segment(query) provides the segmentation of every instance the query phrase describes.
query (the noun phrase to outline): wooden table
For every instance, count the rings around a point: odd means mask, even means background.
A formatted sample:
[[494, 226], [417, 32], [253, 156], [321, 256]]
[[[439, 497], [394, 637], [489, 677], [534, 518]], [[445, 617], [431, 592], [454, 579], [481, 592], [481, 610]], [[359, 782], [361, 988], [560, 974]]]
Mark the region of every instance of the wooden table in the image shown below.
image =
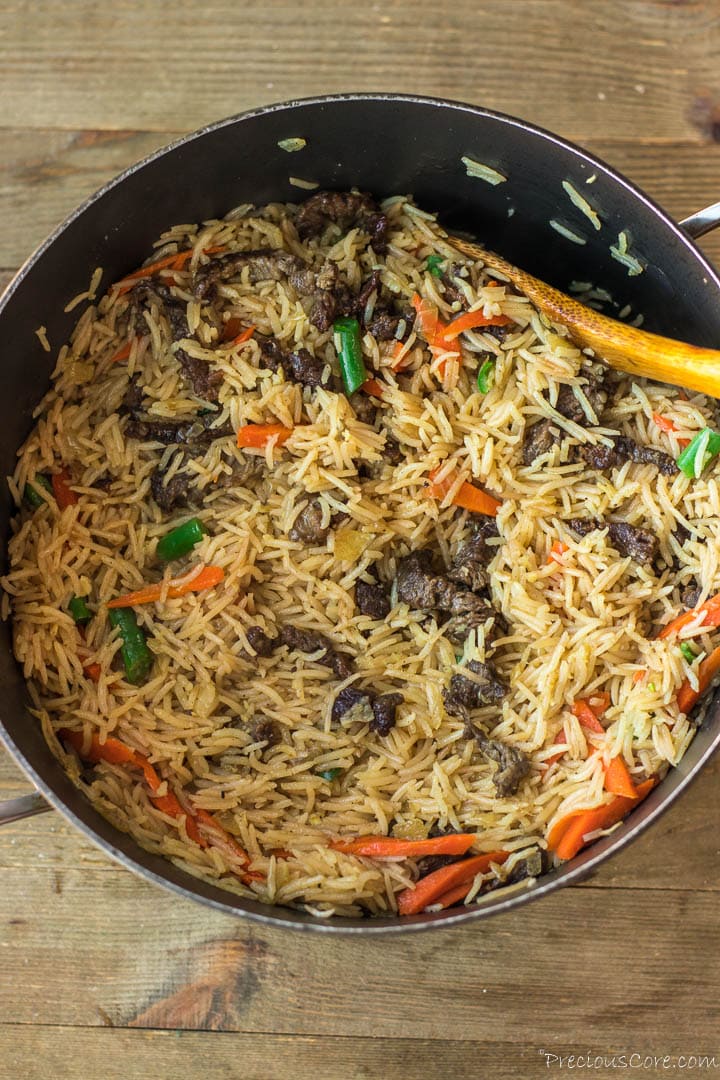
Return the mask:
[[[7, 826], [0, 834], [0, 1076], [8, 1080], [160, 1077], [249, 1078], [524, 1078], [573, 1071], [548, 1055], [624, 1055], [642, 1069], [581, 1066], [593, 1076], [693, 1074], [720, 1071], [720, 1042], [717, 1032], [720, 802], [717, 761], [655, 829], [585, 884], [475, 927], [384, 941], [310, 937], [239, 922], [158, 891], [111, 862], [54, 814]], [[625, 172], [678, 217], [720, 199], [720, 3], [707, 1], [457, 0], [445, 12], [429, 0], [370, 2], [190, 2], [7, 0], [0, 12], [0, 276], [4, 282], [53, 225], [108, 177], [181, 132], [262, 102], [347, 89], [396, 89], [464, 99], [516, 114], [579, 141]], [[0, 760], [0, 798], [25, 793], [30, 786], [7, 757]], [[715, 1069], [683, 1069], [678, 1055], [715, 1055]], [[720, 232], [707, 240], [706, 251], [720, 260]], [[647, 1068], [646, 1054], [671, 1058]]]

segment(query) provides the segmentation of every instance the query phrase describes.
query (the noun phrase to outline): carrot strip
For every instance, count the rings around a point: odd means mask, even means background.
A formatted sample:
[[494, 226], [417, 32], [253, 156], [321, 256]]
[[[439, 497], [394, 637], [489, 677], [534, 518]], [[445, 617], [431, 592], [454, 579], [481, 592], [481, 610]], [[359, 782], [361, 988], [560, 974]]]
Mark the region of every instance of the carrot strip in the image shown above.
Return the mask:
[[554, 851], [558, 858], [565, 860], [572, 858], [589, 842], [584, 839], [586, 835], [600, 829], [606, 829], [620, 821], [645, 797], [657, 782], [655, 778], [651, 778], [637, 785], [635, 799], [617, 795], [609, 802], [592, 809], [576, 811], [559, 820], [550, 831], [547, 838], [548, 848]]
[[599, 722], [595, 713], [586, 700], [582, 699], [578, 699], [573, 704], [571, 710], [574, 716], [578, 719], [580, 723], [586, 730], [599, 734], [604, 734], [604, 728]]
[[68, 471], [64, 469], [59, 473], [53, 474], [51, 479], [53, 491], [58, 507], [62, 510], [71, 505], [76, 505], [79, 501], [78, 495], [69, 487], [70, 477]]
[[261, 449], [265, 448], [271, 439], [275, 439], [277, 446], [283, 445], [292, 434], [294, 429], [286, 427], [280, 424], [247, 424], [239, 429], [237, 433], [237, 445], [241, 448], [256, 448]]
[[647, 669], [638, 669], [633, 675], [632, 680], [634, 684], [640, 683], [647, 675]]
[[[114, 284], [119, 296], [123, 295], [132, 288], [137, 280], [153, 275], [166, 268], [181, 271], [192, 257], [194, 249], [189, 249], [184, 251], [174, 253], [142, 267], [126, 276]], [[204, 254], [213, 254], [224, 250], [224, 245], [215, 245], [202, 250]]]
[[399, 913], [403, 915], [417, 914], [462, 883], [471, 883], [473, 878], [479, 873], [486, 873], [492, 863], [503, 863], [510, 853], [503, 851], [496, 851], [471, 857], [441, 868], [421, 879], [414, 886], [401, 891], [397, 897]]
[[461, 883], [441, 896], [433, 902], [432, 907], [445, 909], [465, 899], [473, 884], [473, 880]]
[[83, 667], [83, 673], [95, 683], [99, 682], [102, 672], [101, 664], [96, 663], [92, 663]]
[[[224, 580], [224, 571], [221, 567], [213, 566], [206, 566], [198, 572], [192, 571], [180, 578], [172, 579], [167, 586], [167, 590], [165, 594], [167, 599], [176, 599], [189, 593], [202, 591], [214, 587]], [[166, 587], [166, 583], [156, 583], [114, 599], [105, 606], [109, 608], [117, 608], [132, 607], [158, 601]]]
[[376, 379], [369, 379], [364, 382], [360, 388], [362, 390], [366, 393], [374, 397], [382, 399], [383, 396], [384, 388], [382, 383]]
[[548, 563], [554, 562], [562, 566], [563, 564], [562, 557], [569, 549], [568, 545], [562, 541], [558, 540], [553, 543], [548, 558]]
[[713, 679], [720, 669], [720, 645], [700, 663], [697, 671], [698, 685], [697, 691], [692, 687], [687, 679], [683, 683], [678, 691], [677, 700], [679, 710], [687, 715], [708, 688]]
[[616, 795], [632, 799], [637, 799], [637, 788], [623, 758], [618, 755], [610, 760], [605, 767], [605, 775], [604, 786], [606, 791]]
[[[82, 759], [95, 763], [102, 761], [113, 764], [128, 764], [141, 770], [150, 792], [150, 799], [158, 809], [174, 818], [185, 817], [185, 829], [188, 837], [201, 847], [215, 846], [227, 852], [240, 861], [244, 869], [251, 860], [246, 852], [212, 815], [203, 809], [186, 810], [173, 792], [169, 791], [162, 795], [157, 794], [164, 782], [146, 757], [114, 737], [108, 737], [101, 743], [98, 735], [93, 735], [88, 750], [84, 751], [84, 737], [82, 732], [63, 729], [58, 732], [60, 738], [71, 745]], [[244, 883], [264, 879], [264, 874], [244, 870], [238, 874]], [[210, 838], [206, 840], [201, 833], [202, 828]]]
[[450, 342], [462, 332], [487, 326], [502, 326], [509, 325], [512, 320], [505, 315], [485, 316], [480, 310], [467, 312], [458, 316], [449, 323], [442, 333], [443, 341]]
[[459, 358], [461, 354], [458, 346], [451, 341], [446, 340], [445, 336], [448, 326], [438, 316], [437, 307], [415, 293], [412, 298], [412, 303], [416, 311], [421, 331], [434, 357], [446, 356], [438, 369], [441, 379], [444, 375], [447, 364], [454, 356]]
[[235, 347], [248, 341], [253, 337], [256, 329], [256, 325], [251, 325], [240, 333], [230, 341], [230, 347]]
[[652, 413], [652, 419], [656, 426], [661, 430], [668, 433], [677, 431], [678, 429], [673, 420], [670, 418], [657, 413]]
[[349, 840], [334, 840], [328, 845], [333, 849], [344, 853], [374, 858], [393, 857], [406, 857], [430, 855], [464, 855], [476, 840], [476, 834], [452, 834], [421, 840], [407, 840], [399, 838], [372, 835]]
[[685, 612], [668, 623], [657, 635], [658, 639], [664, 639], [676, 633], [682, 628], [695, 620], [699, 612], [704, 613], [704, 618], [699, 625], [703, 628], [720, 626], [720, 594], [715, 594], [698, 607]]
[[110, 363], [120, 362], [129, 358], [133, 343], [138, 339], [132, 338], [117, 352], [110, 358]]
[[[496, 516], [501, 504], [498, 500], [471, 484], [465, 481], [453, 498], [452, 504], [479, 513], [490, 516]], [[446, 496], [455, 480], [451, 476], [440, 482], [435, 482], [434, 477], [439, 470], [433, 470], [429, 476], [429, 482], [425, 490], [428, 496], [440, 500]]]
[[[564, 748], [542, 762], [543, 767], [548, 768], [559, 760], [567, 752]], [[553, 745], [560, 743], [567, 743], [567, 737], [564, 727], [560, 729], [560, 730], [553, 741]]]

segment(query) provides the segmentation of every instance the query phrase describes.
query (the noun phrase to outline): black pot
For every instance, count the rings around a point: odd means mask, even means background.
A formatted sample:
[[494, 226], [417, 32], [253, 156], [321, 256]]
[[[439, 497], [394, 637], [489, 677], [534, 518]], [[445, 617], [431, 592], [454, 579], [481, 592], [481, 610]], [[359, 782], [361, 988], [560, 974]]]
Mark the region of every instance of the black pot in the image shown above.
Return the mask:
[[[564, 289], [573, 279], [595, 282], [644, 315], [646, 328], [708, 347], [720, 344], [720, 278], [687, 235], [698, 235], [720, 223], [720, 203], [678, 226], [642, 192], [602, 162], [561, 139], [515, 119], [458, 103], [404, 96], [359, 94], [314, 99], [266, 107], [219, 123], [183, 139], [123, 173], [76, 211], [25, 264], [0, 302], [2, 432], [0, 436], [0, 475], [13, 472], [16, 451], [31, 429], [31, 412], [49, 384], [52, 362], [33, 333], [42, 323], [54, 348], [66, 340], [80, 312], [63, 313], [67, 300], [86, 288], [93, 267], [104, 267], [103, 288], [142, 263], [159, 232], [175, 223], [218, 217], [242, 202], [296, 201], [305, 195], [288, 182], [290, 174], [336, 190], [355, 186], [381, 196], [411, 192], [422, 207], [438, 211], [446, 227], [475, 233], [482, 242], [538, 276]], [[41, 793], [0, 807], [0, 822], [54, 806], [106, 852], [146, 878], [217, 909], [276, 925], [333, 932], [376, 933], [455, 925], [510, 908], [583, 877], [655, 820], [690, 782], [720, 743], [720, 707], [716, 701], [682, 761], [618, 829], [561, 867], [515, 894], [493, 893], [475, 907], [401, 919], [316, 919], [308, 914], [246, 900], [190, 876], [164, 859], [148, 853], [102, 818], [76, 790], [49, 751], [38, 724], [28, 716], [25, 682], [12, 654], [10, 627], [1, 625], [0, 677], [4, 701], [0, 737]], [[620, 231], [626, 230], [646, 272], [632, 278], [609, 252]], [[599, 233], [572, 206], [560, 183], [565, 179], [586, 192], [604, 221]], [[496, 187], [467, 176], [462, 155], [490, 165], [508, 178]], [[568, 241], [548, 225], [552, 218], [588, 238], [583, 246]], [[278, 140], [300, 136], [308, 141], [303, 151], [289, 154], [278, 147]], [[3, 520], [6, 537], [13, 506], [3, 490]]]

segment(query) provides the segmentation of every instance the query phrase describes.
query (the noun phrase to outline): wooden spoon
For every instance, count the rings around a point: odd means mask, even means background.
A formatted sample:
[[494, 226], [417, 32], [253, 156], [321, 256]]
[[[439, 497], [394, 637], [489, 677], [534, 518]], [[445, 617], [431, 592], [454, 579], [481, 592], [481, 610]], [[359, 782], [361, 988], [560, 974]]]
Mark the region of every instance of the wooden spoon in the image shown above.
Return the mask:
[[720, 351], [698, 347], [648, 332], [618, 321], [600, 313], [510, 263], [500, 256], [464, 239], [449, 236], [448, 240], [457, 250], [474, 259], [481, 260], [487, 267], [504, 275], [550, 319], [567, 327], [574, 341], [583, 348], [589, 347], [610, 365], [622, 371], [708, 394], [720, 398]]

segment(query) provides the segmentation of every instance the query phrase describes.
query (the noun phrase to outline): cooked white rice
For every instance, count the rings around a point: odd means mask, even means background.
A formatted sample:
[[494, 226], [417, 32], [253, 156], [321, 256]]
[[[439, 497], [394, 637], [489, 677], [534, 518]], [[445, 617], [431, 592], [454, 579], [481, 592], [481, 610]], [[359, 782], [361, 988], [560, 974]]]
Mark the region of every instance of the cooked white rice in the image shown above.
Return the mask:
[[[319, 265], [330, 259], [355, 290], [374, 267], [402, 301], [417, 291], [435, 302], [446, 320], [453, 311], [424, 265], [428, 255], [452, 253], [435, 221], [400, 197], [383, 204], [390, 222], [388, 255], [378, 258], [357, 229], [301, 244], [293, 225], [295, 206], [242, 207], [223, 221], [177, 226], [159, 240], [153, 259], [193, 246], [193, 260], [174, 277], [196, 339], [186, 350], [223, 371], [217, 422], [299, 425], [285, 447], [266, 450], [266, 474], [250, 486], [222, 483], [247, 454], [225, 438], [191, 460], [203, 506], [165, 517], [148, 491], [151, 473], [165, 449], [125, 437], [118, 410], [130, 378], [137, 376], [154, 418], [194, 416], [203, 403], [189, 391], [175, 358], [167, 325], [152, 307], [146, 329], [123, 362], [110, 362], [126, 340], [127, 297], [113, 290], [84, 312], [58, 359], [52, 388], [42, 402], [10, 483], [18, 505], [5, 588], [11, 599], [16, 654], [30, 685], [35, 714], [56, 756], [97, 808], [119, 828], [199, 877], [274, 903], [305, 905], [320, 915], [392, 912], [397, 892], [416, 878], [415, 860], [375, 861], [336, 853], [327, 839], [376, 833], [418, 839], [439, 828], [475, 832], [477, 852], [545, 847], [549, 824], [571, 811], [603, 802], [603, 760], [621, 753], [637, 781], [679, 762], [695, 731], [674, 700], [689, 667], [673, 641], [651, 640], [651, 631], [681, 610], [680, 589], [697, 578], [705, 596], [720, 590], [720, 491], [714, 462], [699, 479], [659, 475], [654, 466], [629, 464], [598, 474], [571, 458], [579, 441], [601, 442], [617, 431], [677, 456], [681, 440], [715, 421], [712, 400], [617, 374], [602, 425], [578, 426], [553, 409], [560, 384], [571, 384], [584, 407], [581, 353], [524, 299], [468, 262], [459, 282], [470, 306], [508, 315], [517, 324], [503, 341], [477, 330], [462, 338], [462, 364], [451, 364], [445, 388], [439, 384], [420, 336], [413, 337], [402, 376], [392, 371], [394, 343], [363, 339], [366, 361], [386, 383], [382, 423], [403, 448], [403, 463], [382, 468], [384, 437], [357, 418], [345, 395], [298, 385], [264, 369], [257, 341], [218, 348], [217, 327], [190, 289], [190, 275], [211, 245], [239, 251], [281, 246]], [[473, 515], [424, 495], [429, 472], [443, 465], [459, 479], [471, 479], [501, 500], [497, 552], [490, 567], [492, 598], [509, 628], [487, 654], [511, 689], [500, 706], [483, 706], [473, 717], [489, 734], [527, 753], [533, 768], [513, 797], [499, 798], [492, 781], [496, 769], [443, 706], [442, 688], [472, 659], [486, 659], [483, 634], [473, 635], [460, 656], [435, 618], [396, 601], [385, 621], [357, 613], [353, 587], [372, 568], [391, 583], [399, 556], [430, 545], [446, 562], [471, 531]], [[162, 575], [154, 558], [155, 542], [173, 525], [197, 514], [209, 532], [192, 554], [171, 567], [173, 577], [201, 562], [223, 567], [226, 580], [215, 589], [136, 609], [155, 659], [149, 681], [137, 688], [125, 681], [105, 603]], [[202, 849], [150, 801], [140, 771], [103, 763], [88, 771], [56, 736], [63, 727], [116, 737], [145, 755], [185, 804], [212, 810], [246, 849], [265, 880], [243, 885], [219, 846]], [[245, 273], [219, 289], [227, 312], [292, 349], [302, 345], [336, 366], [331, 330], [323, 334], [310, 324], [305, 304], [286, 281], [250, 284]], [[323, 632], [356, 659], [356, 673], [342, 683], [319, 660], [280, 649], [267, 658], [250, 658], [246, 631], [288, 623]], [[601, 530], [579, 539], [565, 523], [569, 518], [618, 516], [655, 532], [667, 565], [656, 572], [619, 556]], [[382, 738], [360, 719], [331, 724], [331, 702], [345, 683], [404, 695], [394, 730]], [[328, 516], [342, 510], [352, 558], [337, 558], [338, 528], [314, 548], [287, 537], [301, 501], [317, 493]], [[27, 481], [68, 466], [80, 501], [60, 512], [51, 494], [33, 511], [19, 502]], [[570, 437], [532, 465], [521, 464], [526, 426], [551, 416]], [[569, 710], [573, 700], [609, 692], [606, 735], [589, 737]], [[78, 630], [66, 610], [72, 595], [85, 596], [94, 614], [80, 658]], [[251, 720], [258, 713], [278, 723], [284, 738], [271, 749], [252, 741]], [[484, 396], [475, 389], [478, 363], [496, 357], [494, 381]], [[673, 419], [678, 431], [665, 434], [652, 423], [654, 412]], [[563, 727], [568, 751], [545, 768]], [[557, 539], [568, 545], [560, 566], [547, 558]], [[98, 683], [82, 674], [89, 662], [102, 668]], [[379, 466], [374, 479], [358, 476], [359, 464]], [[696, 626], [693, 638], [708, 653], [712, 643]], [[340, 769], [332, 782], [318, 774]]]

